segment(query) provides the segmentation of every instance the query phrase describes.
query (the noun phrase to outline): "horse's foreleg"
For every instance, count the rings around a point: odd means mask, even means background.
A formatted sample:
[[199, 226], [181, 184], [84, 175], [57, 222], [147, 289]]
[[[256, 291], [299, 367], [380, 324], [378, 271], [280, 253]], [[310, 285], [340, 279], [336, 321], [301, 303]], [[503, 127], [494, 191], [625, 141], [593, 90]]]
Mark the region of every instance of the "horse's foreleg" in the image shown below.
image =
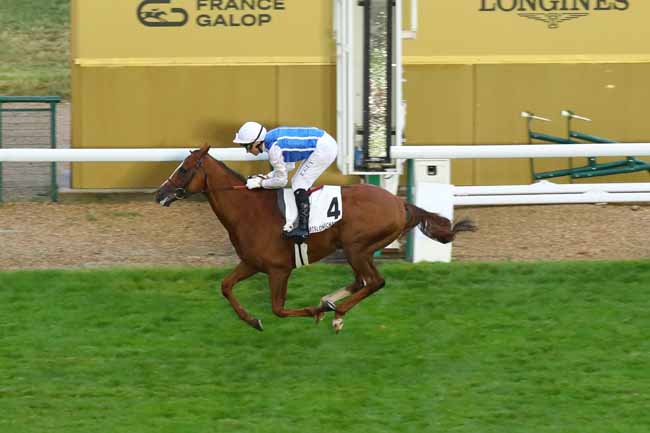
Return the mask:
[[279, 317], [316, 317], [322, 313], [328, 311], [332, 311], [334, 306], [328, 303], [324, 303], [317, 307], [309, 307], [297, 309], [285, 309], [284, 306], [286, 299], [288, 281], [291, 271], [283, 271], [269, 272], [269, 286], [271, 291], [272, 311]]
[[254, 328], [261, 331], [263, 330], [261, 321], [251, 316], [241, 305], [233, 294], [233, 287], [239, 282], [257, 273], [257, 270], [243, 262], [240, 262], [234, 270], [222, 281], [221, 288], [223, 296], [227, 299], [238, 316], [244, 321]]

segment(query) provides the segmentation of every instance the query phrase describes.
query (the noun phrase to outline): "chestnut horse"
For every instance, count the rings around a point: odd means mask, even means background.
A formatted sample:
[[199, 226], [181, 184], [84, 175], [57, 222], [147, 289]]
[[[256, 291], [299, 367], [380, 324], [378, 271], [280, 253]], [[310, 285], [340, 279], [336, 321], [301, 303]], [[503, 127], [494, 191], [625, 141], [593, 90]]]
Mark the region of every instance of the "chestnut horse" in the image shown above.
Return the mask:
[[[159, 188], [155, 200], [164, 206], [195, 193], [205, 193], [212, 209], [229, 234], [232, 243], [241, 261], [222, 282], [222, 293], [239, 317], [255, 329], [262, 330], [262, 322], [247, 312], [233, 295], [233, 287], [239, 282], [259, 272], [267, 273], [273, 312], [279, 317], [314, 317], [318, 323], [326, 311], [335, 311], [333, 326], [337, 333], [342, 329], [344, 315], [359, 302], [384, 286], [385, 281], [373, 263], [373, 253], [383, 248], [417, 225], [425, 235], [442, 243], [450, 243], [458, 232], [476, 230], [471, 220], [463, 220], [454, 225], [447, 219], [419, 208], [378, 187], [362, 184], [342, 187], [343, 218], [333, 226], [320, 233], [311, 234], [307, 243], [309, 263], [313, 263], [331, 254], [337, 249], [342, 249], [355, 275], [355, 281], [345, 288], [323, 299], [320, 305], [295, 309], [285, 308], [288, 281], [294, 266], [294, 243], [281, 237], [284, 218], [277, 205], [276, 191], [263, 189], [249, 190], [245, 188], [246, 179], [209, 155], [209, 146], [205, 145], [199, 150], [193, 151]], [[334, 302], [348, 296], [346, 300], [337, 306]]]

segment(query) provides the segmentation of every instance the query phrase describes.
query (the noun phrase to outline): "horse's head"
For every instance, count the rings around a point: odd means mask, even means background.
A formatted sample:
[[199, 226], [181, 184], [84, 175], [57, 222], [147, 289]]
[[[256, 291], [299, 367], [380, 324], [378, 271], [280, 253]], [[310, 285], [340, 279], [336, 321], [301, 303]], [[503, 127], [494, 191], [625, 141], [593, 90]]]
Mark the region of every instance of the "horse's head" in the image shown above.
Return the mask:
[[206, 144], [198, 150], [192, 151], [159, 188], [156, 193], [155, 200], [165, 207], [169, 206], [176, 200], [185, 198], [193, 194], [206, 190], [206, 175], [203, 167], [204, 159], [211, 147]]

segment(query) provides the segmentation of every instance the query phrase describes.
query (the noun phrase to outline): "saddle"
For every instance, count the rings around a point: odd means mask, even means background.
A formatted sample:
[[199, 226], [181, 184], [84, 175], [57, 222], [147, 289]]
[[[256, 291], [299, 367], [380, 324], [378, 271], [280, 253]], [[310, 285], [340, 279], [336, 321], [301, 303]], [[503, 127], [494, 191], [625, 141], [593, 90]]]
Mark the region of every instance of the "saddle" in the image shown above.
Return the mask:
[[[341, 191], [341, 186], [327, 186], [309, 189], [310, 206], [309, 229], [310, 234], [321, 232], [329, 228], [342, 219], [343, 213]], [[292, 190], [287, 188], [277, 190], [277, 200], [279, 209], [285, 218], [285, 222], [284, 231], [289, 231], [297, 225], [297, 209], [294, 195]]]

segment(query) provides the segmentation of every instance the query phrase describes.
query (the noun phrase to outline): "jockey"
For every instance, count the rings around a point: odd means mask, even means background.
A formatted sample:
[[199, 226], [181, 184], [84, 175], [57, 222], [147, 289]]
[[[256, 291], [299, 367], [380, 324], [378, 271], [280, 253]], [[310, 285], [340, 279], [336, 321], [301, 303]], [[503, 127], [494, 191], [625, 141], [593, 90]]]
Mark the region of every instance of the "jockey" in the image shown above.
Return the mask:
[[260, 175], [249, 177], [246, 185], [249, 189], [262, 188], [271, 189], [282, 188], [288, 183], [288, 174], [295, 166], [295, 162], [304, 161], [291, 180], [292, 190], [294, 194], [298, 211], [298, 226], [293, 228], [290, 232], [285, 232], [285, 236], [299, 243], [306, 242], [309, 232], [309, 219], [310, 207], [308, 190], [316, 180], [331, 164], [337, 158], [337, 144], [334, 138], [322, 130], [314, 127], [278, 127], [267, 132], [263, 126], [256, 122], [246, 122], [238, 131], [233, 142], [245, 147], [248, 152], [257, 155], [265, 151], [268, 152], [269, 160], [273, 170], [266, 175]]

